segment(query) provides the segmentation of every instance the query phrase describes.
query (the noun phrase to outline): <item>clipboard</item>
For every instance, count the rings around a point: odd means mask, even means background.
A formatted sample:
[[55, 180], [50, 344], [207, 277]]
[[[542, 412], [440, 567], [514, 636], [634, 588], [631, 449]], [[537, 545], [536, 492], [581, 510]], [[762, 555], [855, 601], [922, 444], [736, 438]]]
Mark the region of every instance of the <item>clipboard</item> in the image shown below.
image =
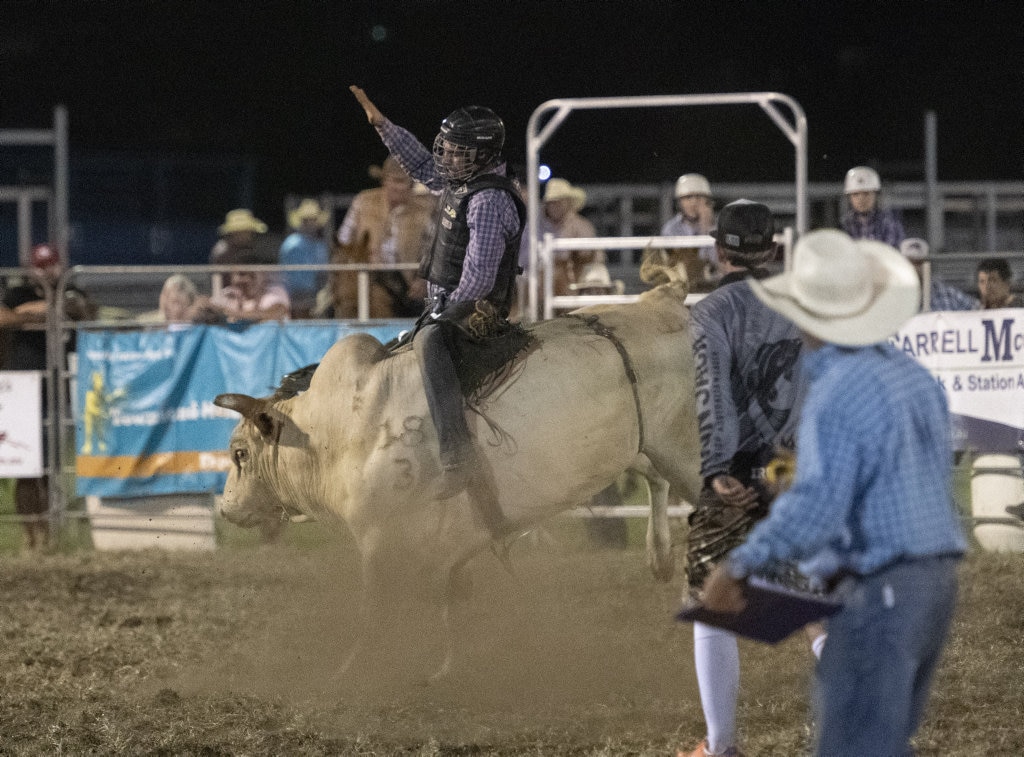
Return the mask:
[[743, 611], [735, 614], [708, 611], [698, 600], [685, 605], [675, 616], [680, 621], [697, 621], [733, 632], [744, 637], [771, 644], [776, 644], [807, 624], [833, 615], [842, 608], [842, 602], [833, 596], [810, 593], [791, 588], [758, 576], [749, 576], [743, 589], [747, 604]]

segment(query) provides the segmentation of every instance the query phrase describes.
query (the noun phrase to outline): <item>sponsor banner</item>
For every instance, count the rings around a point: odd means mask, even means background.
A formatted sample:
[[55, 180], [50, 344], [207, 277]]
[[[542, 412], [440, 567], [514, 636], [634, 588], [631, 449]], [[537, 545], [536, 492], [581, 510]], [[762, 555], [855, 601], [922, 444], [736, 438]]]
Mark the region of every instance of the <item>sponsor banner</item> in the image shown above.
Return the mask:
[[230, 463], [226, 447], [240, 416], [212, 404], [217, 394], [233, 392], [260, 397], [270, 395], [285, 374], [318, 361], [336, 341], [355, 332], [369, 333], [384, 343], [412, 325], [412, 321], [387, 321], [373, 326], [341, 324], [271, 323], [231, 326], [197, 326], [165, 331], [82, 331], [78, 338], [76, 453], [77, 492], [80, 496], [125, 497], [192, 492], [221, 492]]
[[0, 478], [37, 478], [43, 475], [45, 465], [42, 438], [42, 371], [2, 371], [0, 375]]
[[1022, 451], [1020, 444], [1024, 437], [1024, 309], [1000, 309], [979, 311], [923, 313], [910, 320], [891, 340], [930, 370], [945, 390], [953, 418], [956, 449], [988, 453], [1011, 453]]

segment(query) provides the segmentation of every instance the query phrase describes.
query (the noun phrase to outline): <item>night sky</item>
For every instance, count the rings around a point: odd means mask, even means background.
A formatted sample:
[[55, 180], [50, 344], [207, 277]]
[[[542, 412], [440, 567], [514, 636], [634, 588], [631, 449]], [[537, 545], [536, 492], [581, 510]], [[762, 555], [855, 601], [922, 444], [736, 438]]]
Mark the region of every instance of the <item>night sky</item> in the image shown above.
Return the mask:
[[[650, 2], [550, 1], [336, 0], [332, 2], [56, 2], [4, 0], [0, 40], [0, 128], [46, 127], [58, 102], [68, 106], [72, 152], [103, 149], [253, 157], [257, 163], [257, 211], [278, 225], [285, 194], [359, 190], [372, 184], [365, 171], [386, 154], [346, 86], [361, 84], [385, 114], [429, 143], [442, 116], [462, 104], [486, 104], [504, 117], [509, 134], [507, 153], [513, 162], [524, 162], [526, 120], [548, 98], [777, 90], [798, 100], [809, 118], [811, 180], [837, 181], [855, 163], [872, 162], [889, 178], [921, 179], [924, 111], [938, 113], [940, 179], [1024, 179], [1024, 3], [1008, 2]], [[628, 111], [572, 116], [541, 157], [572, 182], [671, 181], [682, 172], [699, 171], [718, 181], [784, 180], [792, 176], [792, 150], [757, 107]]]

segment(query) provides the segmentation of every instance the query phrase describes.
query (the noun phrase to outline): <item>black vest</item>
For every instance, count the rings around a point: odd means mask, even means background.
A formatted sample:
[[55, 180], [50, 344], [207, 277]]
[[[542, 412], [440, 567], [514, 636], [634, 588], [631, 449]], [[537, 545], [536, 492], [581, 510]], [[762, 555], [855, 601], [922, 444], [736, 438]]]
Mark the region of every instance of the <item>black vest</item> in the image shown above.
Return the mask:
[[519, 230], [507, 243], [500, 262], [493, 287], [485, 298], [493, 304], [503, 316], [508, 314], [514, 295], [515, 278], [519, 271], [518, 260], [521, 237], [525, 226], [526, 208], [514, 182], [507, 177], [489, 173], [478, 176], [466, 183], [446, 190], [442, 198], [436, 234], [430, 250], [421, 262], [419, 273], [422, 278], [449, 291], [454, 290], [460, 282], [469, 236], [467, 210], [470, 197], [483, 189], [500, 189], [509, 193], [514, 201], [520, 220]]

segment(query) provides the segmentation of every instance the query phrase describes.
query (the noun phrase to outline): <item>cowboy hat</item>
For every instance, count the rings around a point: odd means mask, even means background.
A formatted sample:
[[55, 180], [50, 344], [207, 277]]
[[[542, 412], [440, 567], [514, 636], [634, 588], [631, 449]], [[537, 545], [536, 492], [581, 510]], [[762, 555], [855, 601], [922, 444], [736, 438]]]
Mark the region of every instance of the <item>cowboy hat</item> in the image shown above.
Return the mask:
[[237, 232], [249, 231], [261, 234], [266, 233], [268, 229], [266, 224], [253, 216], [252, 212], [247, 209], [235, 209], [230, 211], [226, 214], [225, 221], [218, 229], [219, 235], [224, 235]]
[[394, 157], [389, 155], [380, 166], [372, 165], [368, 168], [368, 175], [372, 178], [382, 183], [386, 177], [392, 177], [411, 182], [413, 181], [409, 175], [401, 165]]
[[912, 265], [894, 248], [875, 240], [854, 240], [843, 232], [831, 228], [807, 233], [796, 243], [791, 271], [761, 281], [749, 280], [755, 295], [770, 308], [790, 319], [802, 330], [826, 342], [849, 346], [861, 346], [876, 343], [889, 336], [918, 311], [920, 299], [920, 281]]
[[327, 222], [329, 218], [329, 212], [323, 209], [315, 199], [306, 198], [293, 210], [288, 214], [289, 224], [292, 228], [297, 229], [301, 227], [303, 221], [307, 219], [315, 219], [318, 227], [324, 226]]
[[606, 264], [602, 262], [594, 262], [583, 265], [580, 278], [576, 282], [568, 284], [568, 288], [573, 291], [580, 292], [587, 290], [602, 290], [602, 293], [621, 293], [618, 281], [613, 282]]
[[585, 191], [570, 184], [567, 180], [558, 178], [550, 178], [546, 184], [543, 201], [546, 202], [564, 199], [570, 199], [573, 211], [577, 212], [584, 207], [586, 199], [586, 195]]

